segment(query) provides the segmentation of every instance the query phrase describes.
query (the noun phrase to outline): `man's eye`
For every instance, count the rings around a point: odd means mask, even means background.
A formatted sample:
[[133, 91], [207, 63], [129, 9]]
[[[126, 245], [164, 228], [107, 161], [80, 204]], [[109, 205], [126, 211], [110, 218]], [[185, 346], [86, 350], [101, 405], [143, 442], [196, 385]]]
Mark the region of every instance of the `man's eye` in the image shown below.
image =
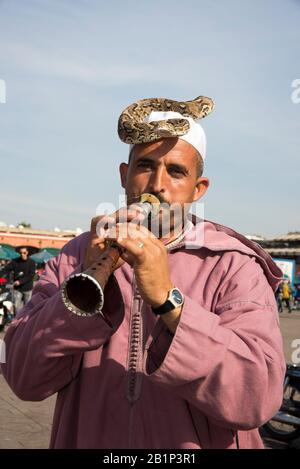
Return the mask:
[[169, 169], [169, 171], [170, 173], [175, 175], [179, 175], [179, 176], [184, 174], [182, 170], [179, 168], [173, 167]]

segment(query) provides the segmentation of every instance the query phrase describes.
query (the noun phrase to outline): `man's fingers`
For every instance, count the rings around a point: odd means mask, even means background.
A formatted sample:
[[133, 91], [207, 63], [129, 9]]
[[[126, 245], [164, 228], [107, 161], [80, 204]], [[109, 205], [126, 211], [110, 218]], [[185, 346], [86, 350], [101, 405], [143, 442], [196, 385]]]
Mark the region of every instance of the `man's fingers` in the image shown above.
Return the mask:
[[105, 233], [115, 225], [115, 218], [112, 216], [104, 216], [98, 221], [95, 227], [94, 236], [103, 240], [104, 236], [105, 238]]
[[130, 223], [126, 224], [117, 224], [114, 229], [107, 232], [106, 239], [111, 241], [115, 241], [124, 251], [121, 256], [123, 259], [131, 265], [135, 265], [135, 262], [140, 263], [144, 263], [145, 257], [151, 255], [158, 250], [160, 252], [163, 246], [157, 238], [143, 226], [137, 226]]
[[125, 262], [126, 262], [133, 267], [134, 263], [134, 258], [130, 252], [126, 251], [125, 251], [120, 255], [122, 256], [120, 256], [124, 263]]
[[[107, 249], [106, 240], [109, 239], [115, 240], [117, 233], [112, 234], [114, 229], [118, 224], [120, 225], [130, 223], [135, 226], [139, 225], [139, 220], [142, 221], [145, 217], [141, 212], [140, 207], [133, 207], [129, 208], [125, 207], [112, 214], [106, 215], [102, 215], [95, 217], [91, 220], [91, 226], [88, 246], [86, 251], [84, 265], [86, 269], [91, 264]], [[110, 238], [106, 236], [109, 231], [111, 233]], [[120, 224], [120, 219], [124, 222]]]
[[117, 244], [122, 247], [124, 251], [121, 256], [122, 258], [132, 265], [137, 258], [141, 259], [145, 258], [144, 257], [146, 246], [145, 242], [140, 239], [134, 239], [118, 237], [116, 240]]
[[96, 237], [103, 238], [106, 231], [112, 228], [119, 223], [123, 223], [132, 222], [136, 224], [140, 224], [145, 218], [145, 215], [142, 213], [141, 208], [137, 207], [130, 208], [124, 207], [113, 214], [100, 216], [93, 218], [91, 225], [91, 230], [92, 236]]
[[130, 221], [136, 218], [141, 220], [145, 218], [142, 207], [140, 205], [132, 204], [128, 207], [123, 207], [115, 212], [111, 214], [106, 214], [97, 216], [91, 219], [91, 231], [95, 232], [95, 229], [98, 223], [102, 221], [104, 223], [107, 221], [113, 221], [116, 223], [118, 223]]
[[118, 238], [126, 239], [149, 238], [156, 239], [154, 235], [147, 228], [142, 225], [137, 224], [130, 222], [128, 223], [118, 223], [104, 233], [105, 239], [114, 240]]

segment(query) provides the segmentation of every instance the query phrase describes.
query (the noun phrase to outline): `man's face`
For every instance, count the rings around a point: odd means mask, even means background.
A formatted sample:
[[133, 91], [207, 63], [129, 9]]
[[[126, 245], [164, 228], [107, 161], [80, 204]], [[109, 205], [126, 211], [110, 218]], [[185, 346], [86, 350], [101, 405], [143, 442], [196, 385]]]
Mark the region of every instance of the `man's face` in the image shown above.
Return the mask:
[[22, 248], [19, 252], [20, 252], [21, 258], [23, 260], [27, 260], [28, 256], [28, 252], [26, 248]]
[[[146, 192], [154, 194], [163, 202], [181, 207], [182, 215], [185, 217], [192, 202], [198, 200], [205, 192], [209, 184], [208, 179], [197, 175], [197, 152], [192, 145], [183, 140], [176, 138], [169, 138], [150, 143], [137, 145], [133, 148], [129, 164], [121, 163], [120, 170], [122, 185], [125, 189], [128, 201], [128, 205], [139, 200], [140, 195]], [[171, 215], [171, 229], [176, 225], [176, 221]], [[160, 221], [163, 215], [161, 213]]]

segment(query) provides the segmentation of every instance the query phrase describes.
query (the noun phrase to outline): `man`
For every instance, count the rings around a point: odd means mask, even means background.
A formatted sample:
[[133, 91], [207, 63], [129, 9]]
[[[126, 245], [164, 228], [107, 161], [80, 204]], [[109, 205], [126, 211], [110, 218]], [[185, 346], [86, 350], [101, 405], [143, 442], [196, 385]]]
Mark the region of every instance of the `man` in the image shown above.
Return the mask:
[[288, 309], [289, 314], [290, 313], [292, 312], [291, 297], [292, 299], [292, 291], [291, 287], [290, 282], [289, 280], [284, 280], [282, 284], [282, 294], [283, 304], [284, 302]]
[[[58, 392], [50, 447], [67, 448], [263, 448], [257, 428], [271, 418], [280, 406], [285, 365], [274, 294], [282, 275], [269, 256], [257, 245], [230, 229], [209, 221], [202, 222], [184, 217], [183, 224], [171, 216], [170, 233], [161, 229], [160, 240], [151, 233], [138, 205], [134, 205], [109, 216], [92, 219], [91, 230], [68, 243], [57, 258], [47, 263], [46, 273], [36, 286], [30, 306], [24, 308], [5, 335], [8, 362], [2, 367], [5, 377], [16, 394], [23, 400], [40, 400]], [[120, 165], [121, 181], [130, 202], [136, 201], [142, 193], [151, 193], [167, 204], [179, 204], [183, 209], [204, 195], [210, 183], [201, 170], [205, 154], [205, 134], [199, 124], [194, 123], [186, 134], [133, 145], [128, 162]], [[62, 299], [61, 286], [69, 274], [79, 274], [100, 261], [107, 239], [115, 242], [123, 251], [114, 271], [105, 287], [105, 302], [103, 310], [82, 316], [80, 311], [70, 311]], [[160, 229], [168, 208], [163, 208], [156, 221]], [[136, 219], [143, 219], [143, 224], [136, 223]]]
[[9, 275], [10, 274], [12, 275], [14, 290], [14, 304], [16, 312], [30, 300], [32, 294], [33, 286], [33, 281], [35, 274], [35, 265], [34, 261], [29, 258], [29, 252], [26, 247], [22, 247], [19, 251], [21, 257], [13, 260], [4, 268], [2, 272]]
[[282, 285], [281, 283], [275, 293], [275, 296], [277, 303], [278, 312], [281, 313], [283, 312], [283, 296], [282, 289]]

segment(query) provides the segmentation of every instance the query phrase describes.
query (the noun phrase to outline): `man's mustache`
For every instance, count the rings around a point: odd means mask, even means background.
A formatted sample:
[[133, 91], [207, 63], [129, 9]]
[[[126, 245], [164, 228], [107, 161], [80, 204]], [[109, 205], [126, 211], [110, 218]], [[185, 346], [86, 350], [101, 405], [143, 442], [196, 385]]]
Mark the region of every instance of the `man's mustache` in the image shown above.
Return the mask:
[[[153, 192], [148, 192], [153, 195], [158, 199], [161, 204], [164, 203], [164, 204], [171, 205], [161, 194]], [[141, 193], [140, 195], [134, 196], [132, 196], [132, 203], [138, 202], [140, 201]]]

